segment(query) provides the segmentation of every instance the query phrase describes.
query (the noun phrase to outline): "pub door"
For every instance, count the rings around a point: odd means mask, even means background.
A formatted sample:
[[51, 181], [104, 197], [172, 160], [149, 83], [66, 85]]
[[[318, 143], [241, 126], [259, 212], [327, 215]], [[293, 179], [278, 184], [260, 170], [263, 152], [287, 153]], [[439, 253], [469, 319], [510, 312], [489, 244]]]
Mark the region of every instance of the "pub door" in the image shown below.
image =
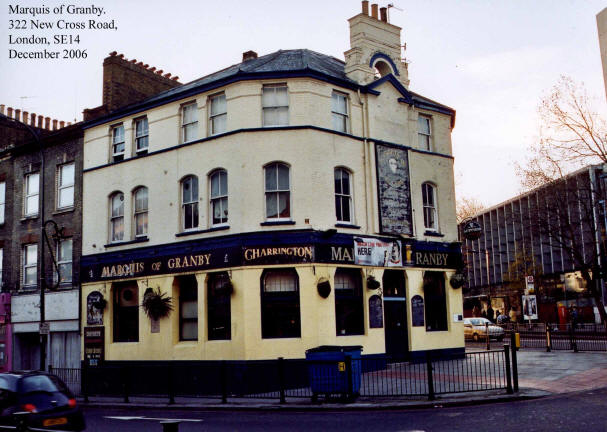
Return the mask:
[[405, 276], [403, 271], [395, 270], [386, 270], [382, 280], [384, 300], [384, 321], [386, 354], [397, 360], [407, 360], [409, 353], [406, 299], [406, 289]]

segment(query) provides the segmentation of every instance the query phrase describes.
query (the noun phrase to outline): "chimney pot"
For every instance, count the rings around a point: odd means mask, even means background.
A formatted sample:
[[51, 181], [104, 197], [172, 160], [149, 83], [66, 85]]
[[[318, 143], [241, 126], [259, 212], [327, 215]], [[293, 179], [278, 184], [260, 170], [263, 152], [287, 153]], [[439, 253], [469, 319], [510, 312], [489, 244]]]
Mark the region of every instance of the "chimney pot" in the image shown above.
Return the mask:
[[376, 19], [378, 19], [378, 4], [372, 4], [371, 7], [371, 16]]
[[28, 124], [29, 117], [29, 113], [27, 111], [23, 111], [22, 115], [22, 119], [23, 123]]
[[113, 52], [109, 53], [109, 57], [110, 56], [112, 57], [117, 55], [117, 52], [115, 51], [111, 51]]
[[149, 70], [152, 72], [154, 72], [156, 69], [156, 67], [151, 67]]
[[149, 64], [144, 64], [143, 67], [147, 69], [149, 66]]
[[118, 57], [122, 59], [123, 57], [124, 59], [124, 54], [120, 53], [122, 54], [118, 54]]
[[65, 121], [60, 121], [59, 123], [59, 127], [61, 128], [65, 127]]
[[57, 128], [58, 120], [54, 119], [53, 119], [52, 124], [53, 126], [53, 130], [57, 130]]
[[30, 124], [31, 126], [35, 126], [36, 124], [36, 119], [37, 115], [35, 113], [31, 113], [30, 116]]
[[37, 120], [37, 127], [41, 129], [43, 128], [44, 117], [42, 115], [38, 115]]
[[170, 78], [171, 77], [171, 73], [167, 73], [163, 75], [165, 76], [163, 77], [167, 78]]
[[7, 115], [9, 118], [13, 118], [13, 109], [12, 107], [8, 107], [7, 110]]
[[363, 0], [362, 3], [362, 13], [365, 15], [369, 15], [369, 1], [367, 0]]
[[154, 73], [161, 75], [162, 75], [163, 71], [162, 69], [158, 70]]
[[243, 52], [242, 57], [242, 62], [245, 62], [254, 59], [258, 58], [258, 54], [254, 51], [250, 50], [246, 52]]
[[141, 61], [140, 60], [137, 64], [137, 66], [143, 66], [143, 62]]
[[388, 22], [387, 15], [387, 8], [385, 7], [381, 7], [380, 9], [380, 13], [381, 21], [386, 22]]
[[136, 59], [133, 59], [129, 61], [134, 64], [138, 62], [137, 61]]
[[50, 121], [51, 121], [50, 117], [45, 117], [45, 122], [44, 129], [49, 130], [50, 130]]
[[21, 110], [19, 109], [15, 109], [15, 118], [17, 121], [21, 121]]
[[176, 81], [180, 78], [178, 76], [175, 76], [170, 79]]
[[5, 110], [5, 106], [4, 104], [0, 104], [0, 114], [4, 114]]

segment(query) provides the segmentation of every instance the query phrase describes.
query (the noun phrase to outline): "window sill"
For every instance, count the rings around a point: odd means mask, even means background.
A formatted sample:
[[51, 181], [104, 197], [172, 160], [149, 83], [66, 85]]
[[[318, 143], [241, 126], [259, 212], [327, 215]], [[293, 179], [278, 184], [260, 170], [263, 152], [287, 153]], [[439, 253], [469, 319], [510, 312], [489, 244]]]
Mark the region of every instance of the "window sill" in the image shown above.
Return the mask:
[[57, 209], [51, 214], [55, 215], [59, 215], [72, 212], [75, 210], [75, 207], [71, 206], [72, 207], [60, 208], [62, 209]]
[[426, 230], [424, 233], [425, 236], [438, 237], [444, 237], [445, 235], [439, 232], [435, 231], [430, 231]]
[[39, 215], [37, 213], [36, 215], [26, 216], [22, 217], [20, 220], [21, 222], [25, 222], [32, 221], [38, 219]]
[[364, 336], [364, 333], [359, 333], [361, 334], [355, 333], [351, 334], [336, 334], [336, 337], [347, 337]]
[[271, 226], [290, 225], [295, 225], [296, 223], [295, 221], [289, 220], [286, 220], [282, 221], [268, 221], [260, 223], [260, 226]]
[[229, 225], [225, 225], [223, 226], [218, 226], [203, 230], [196, 230], [186, 231], [175, 234], [176, 237], [180, 237], [192, 235], [201, 234], [218, 231], [227, 230], [231, 227]]
[[340, 228], [359, 229], [360, 229], [360, 226], [352, 224], [344, 223], [337, 223], [336, 222], [335, 227]]
[[105, 248], [108, 248], [121, 246], [145, 242], [149, 241], [149, 239], [146, 235], [146, 237], [141, 237], [133, 240], [127, 241], [115, 242], [104, 245]]

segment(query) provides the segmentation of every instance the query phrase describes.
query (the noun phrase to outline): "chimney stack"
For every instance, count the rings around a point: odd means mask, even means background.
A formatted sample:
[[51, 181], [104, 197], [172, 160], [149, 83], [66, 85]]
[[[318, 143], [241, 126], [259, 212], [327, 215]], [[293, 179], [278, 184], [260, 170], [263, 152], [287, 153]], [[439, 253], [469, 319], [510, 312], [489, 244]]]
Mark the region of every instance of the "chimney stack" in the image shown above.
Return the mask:
[[45, 117], [45, 122], [44, 129], [49, 130], [50, 130], [50, 121], [51, 121], [50, 117]]
[[54, 119], [52, 121], [52, 130], [57, 130], [58, 122], [58, 120]]
[[385, 7], [381, 7], [380, 9], [380, 13], [381, 21], [388, 23], [387, 14], [387, 8]]
[[15, 109], [15, 118], [17, 121], [21, 121], [21, 110], [19, 109]]
[[60, 121], [59, 123], [59, 127], [62, 128], [66, 127], [65, 126], [65, 121]]
[[371, 16], [376, 19], [378, 19], [378, 4], [372, 4], [371, 9]]
[[26, 124], [30, 123], [29, 122], [29, 116], [27, 111], [23, 111], [22, 116], [22, 122]]
[[9, 118], [13, 118], [13, 109], [12, 107], [8, 107], [7, 110], [7, 115]]
[[363, 0], [362, 3], [362, 13], [365, 15], [369, 15], [369, 1], [367, 0]]
[[44, 128], [43, 127], [44, 116], [40, 115], [38, 115], [37, 126], [40, 129]]
[[30, 116], [30, 125], [34, 127], [35, 127], [36, 123], [36, 115], [35, 113], [31, 113]]
[[254, 51], [250, 50], [246, 52], [243, 52], [242, 57], [242, 62], [245, 62], [254, 59], [258, 58], [258, 54]]

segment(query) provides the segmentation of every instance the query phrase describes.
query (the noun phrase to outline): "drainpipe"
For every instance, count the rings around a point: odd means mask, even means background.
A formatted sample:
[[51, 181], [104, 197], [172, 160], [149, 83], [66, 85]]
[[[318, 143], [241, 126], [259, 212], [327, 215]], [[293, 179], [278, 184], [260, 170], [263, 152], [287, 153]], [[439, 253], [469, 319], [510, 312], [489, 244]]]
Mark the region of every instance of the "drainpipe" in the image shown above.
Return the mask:
[[373, 215], [373, 190], [371, 182], [372, 178], [373, 178], [371, 164], [371, 147], [372, 145], [368, 138], [369, 136], [368, 97], [365, 93], [364, 102], [360, 90], [358, 88], [358, 95], [359, 103], [362, 108], [361, 116], [363, 129], [364, 147], [364, 170], [365, 190], [367, 198], [365, 212], [366, 210], [366, 218], [367, 232], [371, 233], [374, 231], [375, 227]]

